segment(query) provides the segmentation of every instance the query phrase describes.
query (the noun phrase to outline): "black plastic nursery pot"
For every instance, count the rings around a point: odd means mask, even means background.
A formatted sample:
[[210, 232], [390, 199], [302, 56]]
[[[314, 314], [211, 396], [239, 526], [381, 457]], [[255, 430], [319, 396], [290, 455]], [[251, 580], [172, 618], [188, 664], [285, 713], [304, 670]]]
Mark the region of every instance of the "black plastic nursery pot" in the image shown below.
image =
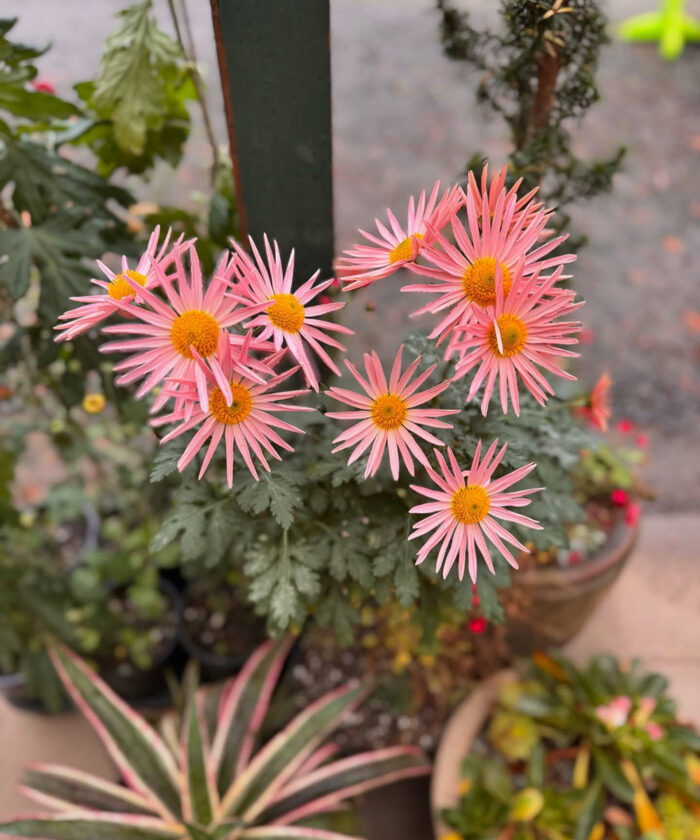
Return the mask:
[[[256, 617], [242, 599], [236, 598], [234, 589], [229, 590], [231, 596], [228, 610], [213, 610], [205, 603], [204, 588], [196, 582], [192, 582], [184, 589], [182, 618], [179, 632], [181, 645], [188, 657], [198, 661], [201, 682], [218, 682], [233, 676], [239, 672], [252, 652], [268, 638], [263, 620]], [[212, 619], [216, 619], [215, 626], [237, 628], [235, 643], [224, 650], [217, 646], [211, 626]]]
[[166, 674], [170, 671], [178, 674], [184, 666], [184, 658], [179, 647], [179, 638], [182, 619], [182, 599], [177, 587], [167, 580], [161, 579], [159, 589], [169, 602], [171, 616], [174, 612], [176, 618], [175, 627], [170, 638], [166, 638], [154, 657], [151, 666], [143, 670], [130, 663], [123, 663], [116, 666], [103, 666], [97, 658], [99, 674], [114, 691], [125, 700], [135, 702], [142, 706], [158, 707], [170, 705], [172, 699], [170, 694]]
[[48, 708], [44, 700], [29, 689], [25, 675], [19, 672], [8, 674], [0, 674], [0, 693], [8, 703], [21, 710], [42, 714], [55, 714], [66, 710], [70, 705], [65, 695], [57, 708]]
[[508, 643], [514, 654], [527, 656], [538, 650], [561, 646], [574, 637], [592, 616], [597, 606], [621, 573], [634, 547], [638, 534], [638, 525], [630, 526], [622, 518], [612, 528], [608, 541], [601, 549], [579, 563], [568, 567], [538, 567], [520, 570], [512, 575], [512, 584], [508, 594], [505, 627]]

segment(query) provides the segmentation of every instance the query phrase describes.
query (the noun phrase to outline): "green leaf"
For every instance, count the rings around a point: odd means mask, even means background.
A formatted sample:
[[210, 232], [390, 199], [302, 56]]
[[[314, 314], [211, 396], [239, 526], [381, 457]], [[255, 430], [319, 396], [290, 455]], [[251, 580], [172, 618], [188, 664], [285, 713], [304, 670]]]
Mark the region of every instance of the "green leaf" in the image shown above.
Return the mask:
[[70, 768], [52, 765], [40, 765], [24, 772], [22, 778], [22, 785], [32, 790], [62, 801], [66, 804], [95, 810], [137, 814], [153, 814], [148, 801], [127, 788]]
[[262, 472], [259, 482], [251, 481], [237, 496], [241, 509], [245, 512], [258, 514], [269, 509], [275, 519], [282, 528], [289, 528], [294, 520], [294, 508], [302, 505], [302, 498], [298, 488], [303, 483], [304, 478], [289, 469], [281, 467], [273, 473]]
[[115, 216], [105, 207], [107, 200], [113, 200], [125, 207], [133, 203], [133, 197], [127, 190], [110, 184], [95, 172], [70, 161], [47, 149], [38, 143], [23, 139], [13, 140], [5, 138], [0, 149], [0, 188], [13, 183], [12, 202], [16, 211], [29, 211], [34, 225], [41, 223], [57, 208], [68, 208], [82, 209], [89, 215], [98, 215], [116, 221]]
[[189, 812], [194, 820], [201, 825], [209, 825], [213, 818], [213, 806], [212, 793], [209, 786], [210, 782], [207, 772], [207, 753], [204, 737], [204, 726], [201, 713], [195, 695], [191, 698], [186, 716], [186, 737], [183, 749], [181, 770], [185, 783], [185, 789], [184, 798], [189, 807]]
[[168, 73], [183, 59], [178, 45], [158, 27], [151, 16], [152, 4], [149, 0], [131, 6], [118, 14], [123, 19], [118, 30], [106, 40], [101, 71], [96, 83], [93, 99], [96, 111], [101, 117], [111, 119], [114, 124], [114, 137], [121, 149], [129, 154], [140, 155], [145, 149], [148, 128], [160, 128], [167, 112], [167, 88], [170, 77]]
[[415, 566], [409, 557], [404, 556], [403, 560], [397, 564], [394, 579], [396, 590], [396, 594], [401, 604], [405, 606], [409, 606], [413, 604], [419, 593], [420, 589], [418, 574]]
[[243, 773], [238, 777], [222, 800], [222, 813], [239, 816], [248, 821], [255, 819], [284, 783], [293, 776], [298, 769], [329, 732], [335, 728], [343, 717], [361, 701], [363, 694], [362, 687], [340, 689], [324, 696], [291, 721], [276, 737], [261, 749]]
[[149, 480], [152, 484], [158, 482], [177, 471], [177, 463], [183, 451], [183, 447], [175, 442], [171, 441], [157, 449], [153, 458], [151, 470], [149, 474]]
[[[125, 777], [133, 780], [134, 788], [160, 801], [175, 816], [180, 816], [180, 799], [177, 787], [177, 771], [171, 755], [155, 731], [120, 699], [114, 693], [104, 682], [91, 672], [83, 661], [65, 647], [53, 644], [50, 649], [54, 663], [65, 686], [74, 701], [90, 721], [96, 721], [96, 733], [103, 741]], [[97, 831], [97, 836], [108, 836]]]
[[596, 768], [604, 786], [615, 796], [623, 802], [630, 804], [634, 801], [634, 790], [620, 768], [618, 763], [607, 755], [603, 750], [593, 746], [592, 753]]
[[37, 266], [41, 280], [41, 292], [38, 311], [46, 322], [53, 324], [60, 313], [70, 307], [70, 296], [90, 293], [90, 272], [80, 257], [93, 254], [100, 241], [90, 236], [86, 230], [74, 229], [75, 219], [68, 215], [54, 216], [42, 225], [0, 230], [0, 285], [4, 286], [12, 299], [17, 299], [27, 292], [33, 265]]
[[211, 497], [207, 485], [196, 481], [187, 481], [176, 493], [174, 499], [175, 503], [151, 541], [150, 548], [152, 552], [159, 552], [182, 534], [181, 547], [184, 559], [197, 559], [206, 549], [206, 532], [208, 515], [217, 503]]
[[587, 791], [576, 824], [574, 840], [588, 840], [594, 825], [600, 820], [602, 812], [603, 798], [602, 784], [599, 777], [592, 782]]
[[276, 642], [269, 642], [260, 647], [248, 660], [236, 679], [227, 685], [231, 690], [222, 697], [218, 718], [218, 727], [212, 743], [212, 760], [217, 773], [218, 792], [222, 795], [229, 789], [237, 773], [237, 768], [245, 766], [249, 760], [258, 730], [264, 719], [275, 687], [292, 643], [291, 636]]
[[84, 819], [73, 816], [57, 816], [53, 818], [19, 820], [12, 822], [0, 824], [0, 834], [16, 837], [40, 838], [44, 840], [108, 840], [168, 840], [182, 837], [181, 831], [168, 828], [162, 821], [150, 818], [130, 817], [122, 814], [111, 817], [100, 817], [87, 812]]

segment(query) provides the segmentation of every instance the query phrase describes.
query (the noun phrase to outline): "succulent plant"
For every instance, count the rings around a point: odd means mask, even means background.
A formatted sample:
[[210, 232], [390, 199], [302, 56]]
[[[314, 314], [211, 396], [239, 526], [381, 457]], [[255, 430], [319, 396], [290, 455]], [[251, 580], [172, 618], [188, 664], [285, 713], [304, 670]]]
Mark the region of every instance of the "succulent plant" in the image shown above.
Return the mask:
[[605, 840], [700, 839], [700, 739], [694, 730], [677, 722], [673, 700], [666, 694], [667, 680], [659, 674], [643, 672], [637, 659], [625, 664], [606, 655], [593, 657], [585, 667], [577, 667], [561, 655], [536, 653], [526, 678], [503, 685], [499, 701], [477, 747], [463, 761], [459, 804], [442, 815], [452, 831], [439, 840]]
[[430, 767], [420, 750], [398, 747], [335, 759], [333, 745], [323, 743], [336, 726], [362, 702], [365, 692], [360, 685], [347, 685], [320, 698], [259, 747], [258, 737], [291, 642], [265, 643], [252, 655], [238, 676], [226, 684], [219, 695], [206, 690], [192, 691], [181, 716], [166, 715], [158, 732], [121, 700], [89, 668], [83, 660], [62, 645], [52, 644], [49, 652], [68, 693], [101, 738], [121, 775], [123, 786], [62, 766], [40, 765], [27, 771], [21, 788], [28, 797], [59, 812], [0, 823], [0, 835], [61, 840], [170, 840], [341, 840], [347, 836], [323, 829], [302, 826], [297, 823], [337, 809], [353, 796], [395, 780], [427, 773]]

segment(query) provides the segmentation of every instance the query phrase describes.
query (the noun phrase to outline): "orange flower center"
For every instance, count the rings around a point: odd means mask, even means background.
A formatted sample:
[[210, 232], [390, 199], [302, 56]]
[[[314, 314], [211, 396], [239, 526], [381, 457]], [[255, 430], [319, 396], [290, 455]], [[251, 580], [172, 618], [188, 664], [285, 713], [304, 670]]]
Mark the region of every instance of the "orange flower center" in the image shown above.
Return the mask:
[[298, 333], [304, 323], [305, 317], [305, 309], [295, 295], [291, 294], [279, 293], [281, 294], [273, 294], [269, 299], [276, 301], [267, 309], [267, 313], [272, 324], [276, 327], [286, 332], [293, 333]]
[[[496, 260], [491, 257], [478, 257], [465, 271], [462, 282], [464, 294], [467, 298], [480, 306], [485, 307], [496, 303], [495, 276]], [[509, 270], [504, 263], [500, 262], [503, 281], [503, 288], [504, 298], [508, 293], [511, 286], [511, 280]]]
[[109, 296], [117, 301], [127, 296], [136, 294], [125, 278], [125, 275], [141, 286], [145, 286], [147, 280], [147, 276], [130, 269], [114, 277], [109, 286], [107, 291]]
[[239, 383], [231, 383], [232, 401], [231, 405], [227, 407], [225, 398], [221, 390], [217, 387], [209, 392], [209, 406], [212, 416], [221, 423], [232, 425], [240, 423], [247, 418], [253, 408], [253, 399], [251, 394], [245, 386]]
[[183, 356], [189, 359], [193, 358], [190, 347], [194, 347], [201, 357], [207, 357], [215, 352], [219, 338], [220, 326], [214, 317], [208, 313], [201, 310], [189, 310], [177, 317], [171, 328], [171, 341], [176, 350]]
[[414, 257], [414, 248], [412, 238], [419, 240], [423, 240], [423, 234], [415, 233], [413, 237], [409, 236], [404, 239], [391, 250], [389, 254], [389, 259], [390, 265], [400, 261], [412, 260]]
[[487, 491], [480, 485], [462, 487], [454, 493], [451, 503], [452, 514], [457, 521], [463, 524], [476, 524], [485, 518], [490, 508], [490, 500]]
[[370, 413], [372, 421], [376, 426], [384, 431], [394, 430], [400, 427], [403, 423], [407, 416], [408, 408], [405, 401], [396, 394], [391, 393], [378, 396], [373, 402], [370, 407]]
[[526, 325], [521, 319], [514, 315], [506, 313], [497, 319], [498, 334], [500, 334], [500, 347], [496, 330], [496, 324], [492, 324], [487, 335], [488, 344], [493, 354], [502, 357], [511, 357], [521, 352], [526, 345], [528, 333]]

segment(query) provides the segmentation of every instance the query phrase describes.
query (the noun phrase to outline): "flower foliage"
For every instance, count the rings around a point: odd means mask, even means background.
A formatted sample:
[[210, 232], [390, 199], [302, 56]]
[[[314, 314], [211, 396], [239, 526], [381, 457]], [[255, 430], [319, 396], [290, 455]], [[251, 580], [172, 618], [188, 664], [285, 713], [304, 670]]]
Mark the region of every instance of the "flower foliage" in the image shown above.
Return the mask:
[[[167, 426], [161, 440], [167, 446], [154, 468], [155, 479], [178, 469], [186, 478], [154, 544], [155, 549], [179, 540], [185, 562], [227, 563], [234, 538], [236, 558], [249, 582], [249, 597], [277, 631], [303, 621], [309, 611], [347, 637], [356, 609], [368, 599], [430, 602], [425, 589], [452, 586], [416, 569], [430, 554], [445, 578], [450, 567], [478, 582], [481, 560], [492, 577], [479, 585], [480, 606], [488, 619], [500, 615], [493, 585], [507, 583], [507, 565], [517, 568], [518, 560], [506, 544], [526, 553], [529, 549], [521, 532], [541, 528], [536, 518], [512, 510], [530, 506], [533, 487], [510, 486], [538, 470], [534, 447], [518, 446], [518, 416], [552, 398], [551, 376], [574, 379], [561, 365], [571, 355], [579, 323], [558, 320], [579, 308], [573, 291], [559, 288], [563, 267], [575, 257], [554, 252], [566, 237], [551, 239], [545, 228], [550, 214], [531, 193], [518, 197], [517, 187], [506, 189], [503, 171], [480, 191], [472, 179], [468, 194], [456, 187], [408, 202], [408, 234], [391, 215], [395, 254], [376, 272], [377, 255], [354, 250], [346, 290], [385, 281], [401, 267], [432, 281], [404, 287], [407, 292], [433, 295], [434, 300], [418, 312], [430, 312], [438, 323], [429, 336], [445, 342], [440, 356], [430, 340], [409, 345], [405, 367], [400, 349], [386, 374], [377, 353], [365, 354], [363, 372], [346, 358], [347, 374], [327, 389], [324, 378], [341, 372], [328, 351], [346, 352], [333, 335], [352, 332], [334, 320], [346, 303], [314, 298], [333, 284], [316, 276], [295, 283], [293, 254], [284, 259], [275, 241], [265, 237], [261, 251], [251, 239], [251, 255], [237, 242], [222, 256], [210, 280], [205, 279], [194, 241], [179, 240], [155, 252], [156, 236], [134, 271], [124, 270], [104, 289], [115, 324], [97, 324], [90, 297], [81, 296], [70, 317], [118, 338], [99, 349], [126, 354], [116, 365], [118, 386], [139, 382], [136, 397], [150, 396], [154, 427]], [[448, 447], [455, 497], [432, 535], [434, 492], [425, 484], [442, 482], [434, 465], [444, 465], [442, 447]], [[482, 382], [481, 412], [486, 416], [497, 376], [500, 407], [482, 424], [473, 408]], [[486, 369], [470, 379], [473, 342], [487, 346]], [[557, 421], [543, 422], [535, 413], [539, 437], [553, 436]], [[468, 587], [453, 593], [456, 605], [469, 608], [473, 594]], [[414, 555], [407, 545], [411, 524], [423, 542]], [[296, 371], [303, 387], [279, 390], [279, 385]], [[194, 461], [206, 483], [197, 485], [188, 477]], [[546, 463], [558, 452], [551, 439], [542, 448]], [[414, 507], [414, 488], [433, 501]], [[298, 411], [295, 427], [277, 414]], [[415, 512], [433, 512], [418, 526], [412, 516]], [[329, 399], [349, 405], [352, 411], [337, 412]], [[186, 448], [169, 443], [186, 432]], [[336, 421], [356, 421], [338, 433]], [[494, 431], [503, 430], [497, 456]], [[459, 490], [470, 469], [475, 475]], [[405, 473], [416, 477], [409, 487]]]
[[242, 840], [266, 837], [287, 840], [341, 840], [345, 835], [299, 825], [312, 817], [336, 810], [353, 796], [395, 780], [429, 773], [428, 762], [417, 748], [391, 748], [338, 759], [323, 740], [363, 701], [364, 688], [350, 684], [320, 698], [284, 727], [273, 739], [261, 745], [257, 739], [290, 645], [289, 639], [265, 644], [252, 655], [243, 670], [215, 696], [202, 691], [190, 693], [181, 718], [165, 716], [159, 734], [91, 672], [84, 662], [62, 646], [51, 646], [53, 662], [70, 695], [100, 737], [119, 770], [123, 786], [63, 766], [39, 765], [25, 772], [22, 791], [40, 804], [57, 810], [59, 814], [36, 815], [0, 825], [0, 835], [52, 839], [160, 840], [190, 837], [199, 840], [236, 836]]

